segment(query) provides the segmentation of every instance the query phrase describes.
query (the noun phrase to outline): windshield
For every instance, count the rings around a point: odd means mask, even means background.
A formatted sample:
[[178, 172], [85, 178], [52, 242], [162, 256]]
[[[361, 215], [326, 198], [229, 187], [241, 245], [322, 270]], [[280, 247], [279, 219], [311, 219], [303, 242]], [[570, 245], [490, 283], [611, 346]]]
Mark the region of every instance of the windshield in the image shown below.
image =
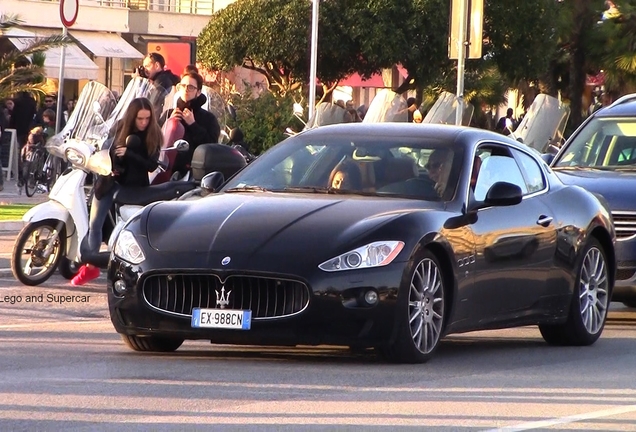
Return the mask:
[[331, 135], [309, 136], [302, 134], [285, 140], [261, 156], [227, 183], [222, 192], [255, 192], [328, 193], [402, 197], [437, 201], [450, 199], [455, 193], [461, 157], [445, 143], [434, 139], [404, 138], [389, 136], [343, 136]]
[[535, 99], [513, 134], [513, 138], [519, 138], [521, 142], [534, 149], [542, 153], [548, 152], [550, 146], [560, 147], [563, 140], [563, 136], [570, 112], [569, 107], [561, 103], [557, 98], [544, 94], [538, 94]]
[[630, 118], [607, 118], [595, 117], [590, 121], [576, 134], [559, 155], [553, 166], [560, 167], [584, 167], [608, 169], [616, 169], [623, 168], [636, 169], [636, 119]]
[[[447, 92], [442, 92], [436, 101], [427, 113], [423, 120], [423, 123], [442, 124], [456, 124], [456, 116], [458, 105], [457, 98], [454, 94]], [[474, 106], [462, 100], [463, 107], [462, 116], [462, 125], [467, 126], [470, 124], [474, 110]]]
[[407, 102], [403, 96], [388, 89], [382, 89], [376, 93], [363, 119], [363, 123], [399, 122], [408, 122]]
[[96, 147], [101, 149], [101, 144], [106, 137], [108, 129], [105, 124], [105, 120], [109, 117], [115, 108], [116, 102], [114, 95], [106, 86], [94, 81], [90, 81], [83, 88], [76, 105], [65, 126], [60, 132], [47, 141], [47, 149], [56, 156], [65, 158], [62, 147], [67, 139], [76, 140]]

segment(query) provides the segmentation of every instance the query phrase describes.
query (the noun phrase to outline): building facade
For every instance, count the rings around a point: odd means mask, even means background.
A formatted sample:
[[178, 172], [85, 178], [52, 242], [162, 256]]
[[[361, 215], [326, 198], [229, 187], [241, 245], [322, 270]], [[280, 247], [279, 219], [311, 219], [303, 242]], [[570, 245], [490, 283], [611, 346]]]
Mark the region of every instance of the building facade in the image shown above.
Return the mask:
[[[74, 43], [65, 47], [64, 66], [64, 95], [67, 100], [76, 98], [84, 84], [89, 80], [97, 80], [117, 92], [123, 91], [134, 69], [148, 52], [155, 51], [162, 53], [166, 59], [168, 68], [179, 74], [185, 65], [194, 59], [196, 37], [209, 21], [212, 14], [236, 0], [79, 0], [78, 16], [74, 25], [67, 30]], [[0, 14], [17, 15], [23, 22], [19, 29], [12, 29], [12, 33], [6, 34], [14, 45], [22, 47], [32, 38], [61, 33], [63, 28], [59, 12], [59, 1], [41, 0], [1, 0]], [[45, 66], [50, 91], [58, 92], [61, 47], [47, 51]]]

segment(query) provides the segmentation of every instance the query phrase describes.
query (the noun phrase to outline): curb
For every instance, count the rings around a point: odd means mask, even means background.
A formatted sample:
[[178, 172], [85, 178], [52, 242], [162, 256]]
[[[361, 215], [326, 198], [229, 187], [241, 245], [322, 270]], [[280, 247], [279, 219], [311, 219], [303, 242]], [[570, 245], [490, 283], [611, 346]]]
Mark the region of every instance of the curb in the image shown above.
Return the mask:
[[20, 220], [15, 220], [17, 221], [4, 221], [0, 222], [0, 231], [19, 231], [23, 228], [25, 224], [24, 221]]

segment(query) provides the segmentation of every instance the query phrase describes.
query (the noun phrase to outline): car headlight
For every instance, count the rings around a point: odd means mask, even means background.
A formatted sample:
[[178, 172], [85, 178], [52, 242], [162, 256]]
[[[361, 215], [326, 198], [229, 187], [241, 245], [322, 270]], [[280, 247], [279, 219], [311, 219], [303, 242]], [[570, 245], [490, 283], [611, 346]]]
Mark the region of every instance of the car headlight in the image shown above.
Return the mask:
[[331, 259], [319, 265], [320, 270], [329, 272], [377, 267], [390, 264], [400, 252], [404, 246], [404, 242], [400, 241], [381, 241], [371, 243], [348, 252]]
[[145, 260], [145, 256], [141, 248], [134, 237], [134, 235], [129, 231], [124, 229], [118, 236], [115, 245], [113, 252], [116, 256], [124, 260], [133, 264], [139, 264]]

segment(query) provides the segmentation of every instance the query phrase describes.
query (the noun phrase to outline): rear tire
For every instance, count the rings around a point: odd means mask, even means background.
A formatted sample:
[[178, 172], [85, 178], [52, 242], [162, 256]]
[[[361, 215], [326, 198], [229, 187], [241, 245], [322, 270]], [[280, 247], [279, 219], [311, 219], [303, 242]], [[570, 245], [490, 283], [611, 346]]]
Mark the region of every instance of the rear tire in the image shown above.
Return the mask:
[[[25, 285], [34, 286], [42, 283], [49, 279], [56, 269], [64, 253], [66, 237], [64, 228], [61, 229], [49, 255], [45, 257], [44, 252], [47, 245], [47, 239], [53, 233], [59, 222], [59, 220], [49, 219], [27, 224], [20, 232], [15, 242], [11, 258], [11, 266], [14, 277]], [[42, 233], [48, 233], [47, 237], [41, 240]], [[25, 263], [22, 259], [26, 259]], [[35, 270], [35, 274], [31, 272]]]
[[146, 352], [174, 352], [183, 344], [184, 340], [182, 339], [165, 337], [153, 336], [144, 337], [132, 335], [121, 335], [124, 342], [128, 347], [135, 351]]
[[611, 294], [611, 289], [605, 253], [600, 243], [594, 238], [590, 238], [584, 249], [583, 257], [578, 266], [578, 274], [573, 293], [567, 320], [564, 324], [554, 325], [539, 325], [540, 332], [547, 343], [552, 345], [573, 346], [585, 346], [593, 344], [600, 336], [604, 327], [607, 317]]
[[416, 255], [413, 260], [408, 275], [406, 286], [401, 286], [396, 305], [397, 321], [397, 333], [394, 341], [388, 346], [383, 348], [384, 355], [391, 361], [407, 363], [422, 363], [428, 361], [436, 349], [443, 333], [445, 314], [445, 296], [446, 288], [439, 260], [431, 251], [425, 250]]

